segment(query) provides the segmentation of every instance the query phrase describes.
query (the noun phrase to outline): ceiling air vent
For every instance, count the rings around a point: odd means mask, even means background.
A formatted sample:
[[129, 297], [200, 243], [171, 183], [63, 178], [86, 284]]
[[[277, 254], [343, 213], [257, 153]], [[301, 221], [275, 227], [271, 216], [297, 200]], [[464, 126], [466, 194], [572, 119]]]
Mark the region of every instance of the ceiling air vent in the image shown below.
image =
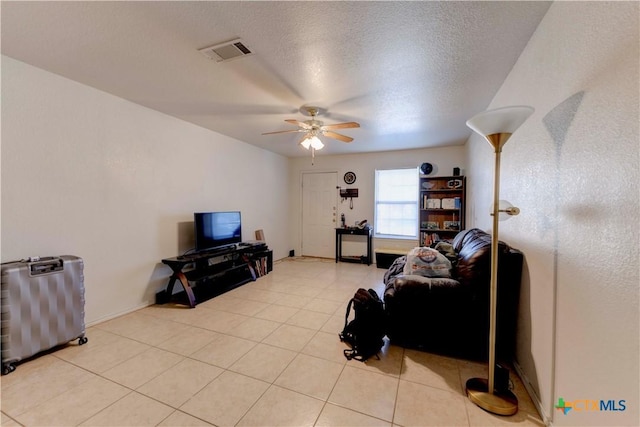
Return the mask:
[[220, 62], [226, 61], [242, 57], [247, 56], [252, 54], [251, 50], [246, 46], [242, 40], [238, 39], [224, 43], [198, 50], [208, 58]]

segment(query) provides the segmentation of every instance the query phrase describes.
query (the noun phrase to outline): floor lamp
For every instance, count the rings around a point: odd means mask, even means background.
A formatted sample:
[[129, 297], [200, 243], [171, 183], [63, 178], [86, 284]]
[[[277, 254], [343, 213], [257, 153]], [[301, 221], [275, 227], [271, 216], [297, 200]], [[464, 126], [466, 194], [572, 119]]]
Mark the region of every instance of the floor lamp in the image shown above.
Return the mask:
[[491, 258], [489, 343], [489, 371], [488, 380], [483, 378], [471, 378], [466, 383], [466, 392], [470, 400], [483, 409], [492, 413], [505, 416], [515, 414], [518, 409], [518, 402], [516, 396], [509, 390], [495, 390], [495, 363], [496, 341], [498, 246], [498, 223], [500, 214], [515, 215], [519, 213], [519, 209], [512, 207], [501, 210], [499, 196], [500, 172], [500, 157], [502, 148], [511, 136], [535, 110], [531, 107], [525, 106], [511, 106], [488, 111], [479, 114], [468, 120], [466, 124], [474, 131], [482, 136], [493, 146], [495, 154], [494, 185], [492, 212], [493, 220]]

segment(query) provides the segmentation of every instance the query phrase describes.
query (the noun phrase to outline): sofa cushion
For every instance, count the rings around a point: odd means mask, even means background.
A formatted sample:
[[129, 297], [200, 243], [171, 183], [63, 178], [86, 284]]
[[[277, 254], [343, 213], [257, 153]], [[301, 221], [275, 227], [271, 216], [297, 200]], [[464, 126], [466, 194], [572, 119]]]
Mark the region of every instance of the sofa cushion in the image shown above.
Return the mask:
[[456, 288], [459, 286], [459, 282], [450, 278], [426, 277], [418, 275], [406, 275], [402, 275], [396, 276], [396, 280], [394, 281], [393, 286], [395, 292], [405, 292], [413, 288], [431, 292], [448, 288]]
[[451, 278], [451, 262], [442, 254], [438, 251], [434, 249], [426, 247], [416, 247], [407, 254], [406, 262], [403, 270], [403, 274], [408, 275], [416, 275], [426, 277]]

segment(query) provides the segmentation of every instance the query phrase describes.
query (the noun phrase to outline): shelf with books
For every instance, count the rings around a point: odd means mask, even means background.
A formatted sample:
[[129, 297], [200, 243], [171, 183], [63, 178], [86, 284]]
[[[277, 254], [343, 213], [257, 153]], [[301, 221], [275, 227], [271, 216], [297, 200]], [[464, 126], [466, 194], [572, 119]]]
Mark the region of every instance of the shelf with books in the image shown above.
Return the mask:
[[432, 177], [420, 174], [420, 209], [419, 214], [420, 246], [429, 246], [441, 240], [452, 240], [455, 235], [465, 227], [465, 177], [459, 176]]

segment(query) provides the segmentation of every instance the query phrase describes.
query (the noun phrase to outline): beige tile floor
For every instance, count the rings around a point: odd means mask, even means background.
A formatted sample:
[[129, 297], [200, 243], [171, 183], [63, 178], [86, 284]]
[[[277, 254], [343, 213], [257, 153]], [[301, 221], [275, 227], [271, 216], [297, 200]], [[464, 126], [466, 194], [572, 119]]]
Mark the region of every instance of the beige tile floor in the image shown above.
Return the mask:
[[382, 295], [384, 270], [369, 266], [305, 258], [290, 258], [276, 263], [270, 274], [201, 304], [192, 309], [176, 305], [152, 306], [88, 328], [89, 343], [82, 346], [72, 343], [61, 349], [18, 365], [17, 370], [1, 379], [2, 426], [207, 426], [446, 426], [543, 425], [521, 382], [512, 374], [520, 404], [519, 412], [511, 417], [494, 416], [476, 407], [464, 396], [464, 383], [469, 377], [486, 376], [485, 364], [454, 359], [386, 344], [380, 358], [362, 362], [345, 360], [337, 333], [343, 328], [345, 305], [358, 287], [374, 288]]

